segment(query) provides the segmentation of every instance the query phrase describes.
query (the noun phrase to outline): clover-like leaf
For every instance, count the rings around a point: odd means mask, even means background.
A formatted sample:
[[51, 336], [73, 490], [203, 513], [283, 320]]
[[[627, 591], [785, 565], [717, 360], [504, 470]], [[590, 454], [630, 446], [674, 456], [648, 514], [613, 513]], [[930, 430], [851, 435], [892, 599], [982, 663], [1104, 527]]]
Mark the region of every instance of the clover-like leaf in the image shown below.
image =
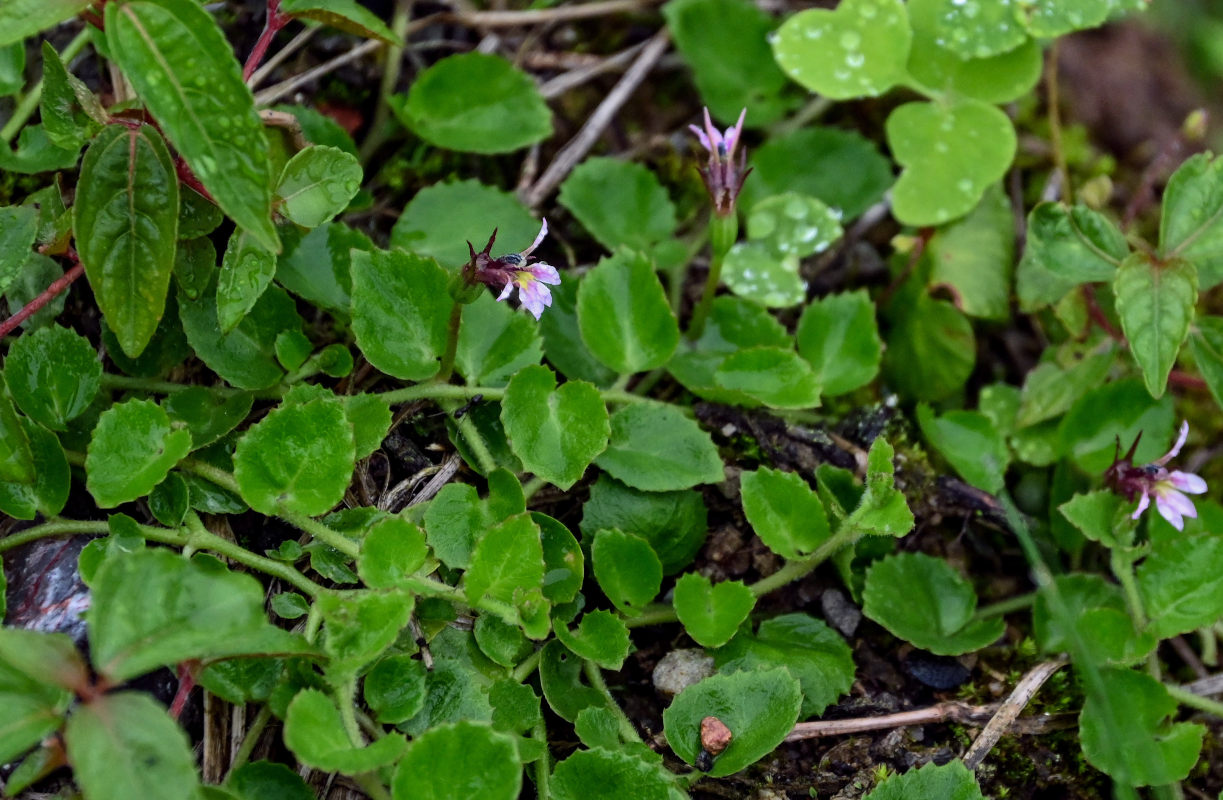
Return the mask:
[[592, 661], [605, 669], [616, 671], [620, 670], [629, 653], [630, 643], [628, 628], [620, 617], [607, 610], [594, 610], [583, 615], [575, 631], [558, 623], [555, 629], [558, 639], [568, 648], [583, 659]]
[[169, 470], [190, 451], [192, 438], [188, 430], [172, 422], [166, 412], [151, 401], [133, 399], [115, 405], [103, 412], [91, 437], [85, 462], [87, 487], [101, 508], [110, 508], [145, 495], [164, 479]]
[[726, 284], [736, 295], [769, 307], [789, 307], [799, 303], [805, 298], [806, 284], [799, 276], [800, 259], [793, 255], [776, 255], [765, 243], [749, 242], [735, 242], [725, 257], [722, 278]]
[[275, 514], [282, 511], [311, 515], [321, 514], [329, 510], [341, 500], [350, 480], [355, 460], [355, 444], [352, 427], [338, 399], [320, 398], [304, 404], [286, 404], [274, 410], [244, 434], [234, 451], [234, 475], [244, 499], [254, 508], [266, 514]]
[[935, 0], [933, 4], [934, 34], [942, 44], [962, 59], [976, 58], [981, 59], [1001, 54], [1014, 49], [1026, 41], [1027, 33], [1015, 17], [1015, 11], [1010, 0]]
[[502, 402], [501, 417], [514, 452], [528, 469], [563, 489], [568, 489], [581, 477], [587, 467], [607, 446], [610, 429], [606, 408], [596, 387], [582, 381], [569, 381], [558, 388], [552, 370], [542, 366], [530, 366], [521, 370], [511, 379]]
[[902, 80], [910, 46], [911, 33], [904, 5], [900, 0], [845, 0], [835, 10], [809, 9], [793, 15], [779, 28], [773, 40], [774, 54], [783, 71], [806, 88], [829, 98], [839, 100], [880, 95]]
[[302, 226], [313, 228], [327, 222], [345, 209], [359, 190], [363, 174], [359, 161], [353, 156], [337, 148], [319, 145], [314, 145], [299, 151], [285, 164], [276, 189], [280, 210], [288, 219]]
[[490, 154], [510, 152], [547, 138], [552, 132], [551, 113], [531, 78], [508, 61], [500, 57], [478, 52], [448, 56], [434, 64], [416, 78], [408, 95], [393, 98], [391, 105], [402, 121], [423, 139], [436, 146], [459, 151]]
[[677, 614], [686, 631], [693, 640], [705, 647], [713, 648], [720, 647], [732, 638], [755, 606], [755, 596], [748, 587], [740, 581], [724, 581], [715, 585], [706, 577], [697, 573], [687, 573], [676, 581], [673, 603]]
[[1179, 260], [1156, 264], [1144, 254], [1136, 253], [1127, 258], [1118, 269], [1114, 283], [1117, 311], [1132, 354], [1142, 372], [1146, 387], [1153, 397], [1163, 396], [1168, 377], [1188, 333], [1198, 295], [1197, 270], [1192, 264]]
[[897, 636], [921, 648], [940, 655], [957, 655], [984, 647], [999, 638], [1005, 629], [1000, 618], [975, 620], [977, 597], [972, 585], [943, 560], [920, 553], [899, 553], [878, 561], [868, 570], [863, 594], [865, 615], [879, 623]]
[[887, 139], [896, 160], [904, 169], [892, 191], [893, 212], [902, 223], [915, 226], [930, 226], [943, 224], [966, 214], [978, 204], [986, 188], [1000, 179], [1012, 163], [1017, 145], [1014, 127], [1007, 115], [995, 106], [966, 99], [948, 103], [917, 102], [901, 105], [890, 114], [886, 123]]
[[780, 744], [798, 718], [802, 697], [799, 681], [783, 668], [722, 673], [705, 679], [682, 691], [663, 714], [665, 736], [673, 751], [688, 764], [696, 764], [700, 745], [699, 731], [702, 718], [713, 715], [729, 728], [734, 736], [727, 749], [717, 757], [708, 775], [715, 777], [733, 774], [762, 758]]
[[715, 483], [724, 479], [722, 462], [709, 435], [672, 405], [656, 403], [641, 403], [625, 406], [610, 417], [611, 433], [607, 449], [595, 459], [598, 466], [625, 484], [645, 491], [672, 491], [686, 489], [701, 483]]

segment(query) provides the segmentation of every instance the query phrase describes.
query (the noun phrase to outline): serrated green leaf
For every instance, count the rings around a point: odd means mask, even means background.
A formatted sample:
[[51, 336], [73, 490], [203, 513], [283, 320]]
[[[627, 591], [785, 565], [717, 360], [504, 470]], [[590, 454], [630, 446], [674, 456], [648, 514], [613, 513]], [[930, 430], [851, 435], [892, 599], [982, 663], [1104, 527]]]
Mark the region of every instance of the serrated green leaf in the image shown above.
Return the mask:
[[81, 182], [73, 209], [74, 231], [78, 253], [100, 308], [126, 354], [137, 357], [151, 339], [163, 312], [175, 258], [179, 200], [178, 180], [169, 151], [157, 130], [145, 124], [135, 128], [117, 125], [107, 126], [92, 142], [81, 165]]
[[34, 475], [18, 480], [0, 480], [0, 510], [18, 519], [33, 519], [38, 512], [48, 517], [54, 517], [62, 511], [67, 501], [70, 488], [70, 473], [64, 450], [57, 436], [34, 421], [15, 417], [8, 422], [19, 422], [20, 430], [16, 437], [16, 445], [19, 449], [27, 442]]
[[667, 193], [653, 172], [639, 164], [606, 157], [586, 158], [560, 186], [559, 202], [572, 213], [587, 231], [610, 252], [622, 246], [645, 250], [651, 245], [672, 236], [676, 228], [676, 210]]
[[622, 250], [604, 259], [582, 279], [577, 296], [578, 323], [584, 343], [598, 359], [620, 374], [629, 374], [656, 368], [666, 363], [679, 343], [678, 323], [667, 302], [665, 293], [647, 256], [632, 251]]
[[632, 488], [606, 475], [601, 475], [591, 488], [589, 500], [584, 504], [581, 530], [584, 538], [592, 537], [601, 529], [617, 529], [633, 533], [647, 540], [662, 564], [665, 575], [674, 574], [689, 564], [704, 542], [707, 531], [707, 511], [701, 494], [697, 491], [647, 492]]
[[309, 650], [304, 640], [272, 626], [263, 612], [264, 590], [252, 576], [201, 564], [164, 549], [145, 549], [130, 553], [116, 553], [102, 561], [92, 581], [93, 601], [88, 621], [93, 663], [98, 672], [113, 681], [127, 680], [157, 667], [195, 658], [213, 659], [236, 655], [266, 653], [299, 653]]
[[6, 207], [0, 207], [0, 292], [5, 292], [13, 281], [21, 272], [31, 254], [31, 249], [37, 237], [38, 229], [38, 213], [33, 207], [27, 206]]
[[793, 351], [785, 348], [760, 346], [745, 348], [726, 357], [713, 373], [716, 386], [740, 393], [771, 408], [794, 409], [810, 408], [819, 405], [820, 388], [809, 364]]
[[426, 668], [421, 660], [402, 655], [390, 655], [377, 663], [366, 675], [363, 681], [364, 698], [379, 722], [386, 724], [396, 724], [416, 715], [424, 705], [426, 686]]
[[809, 554], [829, 538], [830, 532], [825, 510], [817, 494], [796, 474], [763, 467], [757, 470], [741, 473], [741, 491], [744, 513], [755, 532], [770, 550], [788, 559], [796, 559]]
[[392, 783], [392, 797], [396, 800], [515, 800], [521, 791], [522, 770], [513, 738], [486, 725], [464, 721], [432, 728], [412, 741], [397, 768]]
[[1116, 298], [1117, 311], [1132, 354], [1142, 372], [1147, 389], [1156, 399], [1164, 394], [1168, 377], [1188, 333], [1198, 295], [1197, 271], [1193, 264], [1180, 260], [1154, 264], [1145, 254], [1135, 253], [1123, 261], [1117, 272], [1113, 287]]
[[968, 483], [987, 492], [996, 493], [1004, 487], [1006, 470], [1010, 460], [1010, 454], [1004, 437], [984, 414], [976, 411], [953, 410], [936, 417], [928, 405], [920, 404], [917, 410], [917, 417], [924, 437], [955, 469]]
[[596, 532], [591, 548], [593, 571], [600, 587], [616, 607], [626, 615], [633, 616], [639, 613], [639, 609], [654, 599], [661, 588], [662, 568], [658, 558], [646, 540], [633, 534], [612, 529]]
[[1197, 724], [1168, 722], [1167, 718], [1176, 713], [1177, 705], [1160, 683], [1148, 675], [1128, 670], [1107, 669], [1099, 672], [1104, 689], [1103, 696], [1093, 693], [1088, 695], [1080, 716], [1080, 735], [1084, 755], [1089, 762], [1118, 781], [1133, 786], [1172, 784], [1185, 778], [1198, 760], [1205, 728]]
[[939, 798], [943, 800], [985, 800], [973, 774], [962, 761], [956, 760], [943, 765], [930, 762], [918, 768], [887, 778], [866, 796], [864, 800], [906, 800], [910, 798]]
[[1102, 383], [1115, 360], [1116, 350], [1110, 345], [1102, 352], [1093, 352], [1086, 355], [1077, 363], [1065, 368], [1051, 361], [1040, 364], [1026, 374], [1015, 423], [1019, 427], [1025, 427], [1055, 418], [1068, 410], [1088, 391]]
[[[1097, 575], [1069, 574], [1055, 577], [1056, 586], [1038, 594], [1032, 613], [1034, 634], [1042, 649], [1047, 652], [1063, 652], [1075, 643], [1092, 662], [1101, 666], [1123, 666], [1137, 663], [1146, 657], [1158, 643], [1154, 635], [1147, 631], [1136, 631], [1120, 589]], [[1054, 615], [1047, 595], [1055, 590], [1058, 594], [1066, 616]]]
[[356, 455], [353, 430], [338, 399], [321, 398], [301, 405], [282, 405], [246, 431], [234, 451], [234, 475], [244, 499], [255, 509], [270, 515], [285, 511], [313, 516], [324, 513], [340, 502], [351, 478]]
[[103, 412], [91, 437], [85, 461], [87, 487], [100, 507], [110, 508], [146, 495], [165, 478], [169, 470], [191, 450], [191, 436], [189, 431], [173, 423], [165, 411], [152, 402], [144, 400], [129, 400], [115, 405]]
[[1208, 290], [1223, 280], [1223, 160], [1208, 153], [1199, 153], [1185, 160], [1168, 180], [1163, 199], [1159, 241], [1159, 255], [1165, 260], [1177, 258], [1190, 262], [1198, 269], [1201, 290]]
[[414, 608], [414, 596], [406, 591], [385, 591], [379, 592], [359, 590], [321, 594], [314, 600], [324, 622], [324, 649], [330, 659], [327, 665], [328, 678], [335, 684], [356, 673], [384, 652], [395, 642], [401, 630], [406, 626]]
[[839, 100], [880, 95], [902, 80], [910, 46], [911, 34], [904, 5], [898, 0], [845, 0], [835, 10], [809, 9], [793, 15], [779, 28], [772, 42], [775, 57], [784, 72], [806, 88], [829, 98]]
[[284, 249], [277, 261], [276, 281], [292, 293], [347, 319], [350, 315], [352, 283], [351, 272], [351, 254], [353, 250], [373, 251], [374, 247], [371, 241], [362, 233], [337, 222], [324, 224], [302, 235], [290, 230], [282, 231]]
[[0, 757], [8, 763], [36, 745], [44, 738], [63, 726], [63, 716], [73, 697], [71, 692], [35, 680], [9, 665], [0, 657], [0, 706], [4, 709], [3, 722], [0, 726]]
[[363, 176], [361, 165], [355, 157], [334, 147], [315, 145], [299, 151], [286, 164], [280, 176], [275, 192], [280, 211], [290, 220], [305, 227], [312, 228], [324, 224], [346, 209], [359, 190]]
[[191, 431], [193, 448], [198, 449], [213, 443], [238, 426], [250, 412], [254, 400], [253, 395], [243, 392], [225, 394], [198, 386], [190, 386], [170, 395], [162, 402], [162, 406], [173, 422], [178, 422]]
[[1122, 499], [1109, 490], [1098, 490], [1082, 494], [1077, 494], [1068, 501], [1058, 506], [1059, 512], [1087, 538], [1111, 548], [1118, 545], [1115, 535]]
[[593, 355], [582, 340], [577, 315], [577, 292], [581, 281], [568, 273], [561, 273], [561, 284], [551, 289], [552, 303], [548, 312], [538, 321], [538, 328], [543, 337], [545, 354], [551, 365], [567, 378], [584, 380], [602, 388], [610, 387], [616, 379], [616, 374]]
[[467, 599], [474, 604], [486, 597], [513, 605], [518, 596], [542, 586], [544, 575], [544, 562], [539, 528], [529, 515], [521, 514], [510, 518], [490, 529], [478, 540], [472, 554], [471, 564], [464, 576], [464, 588]]
[[908, 103], [897, 108], [889, 116], [886, 124], [887, 138], [895, 159], [904, 168], [892, 191], [893, 214], [903, 223], [915, 226], [939, 225], [963, 216], [976, 206], [988, 187], [1001, 179], [1013, 161], [1017, 145], [1015, 130], [1008, 116], [998, 108], [978, 101], [962, 100], [944, 104], [925, 102]]
[[608, 696], [581, 682], [582, 660], [571, 652], [558, 640], [548, 641], [541, 652], [539, 671], [541, 687], [550, 706], [557, 715], [569, 722], [574, 722], [583, 709], [594, 707], [606, 707]]
[[285, 743], [302, 762], [321, 769], [356, 774], [366, 772], [395, 763], [407, 747], [402, 733], [390, 733], [364, 747], [357, 747], [348, 738], [338, 709], [327, 695], [316, 689], [306, 689], [298, 694], [289, 705], [285, 718], [284, 733]]
[[538, 325], [525, 315], [514, 313], [506, 304], [496, 302], [490, 293], [484, 293], [471, 303], [464, 305], [455, 358], [456, 369], [470, 385], [503, 387], [515, 373], [523, 367], [540, 363], [543, 355], [543, 346]]
[[556, 800], [617, 800], [631, 796], [636, 800], [674, 800], [675, 796], [666, 772], [650, 762], [629, 753], [598, 748], [576, 752], [555, 766], [550, 787]]
[[428, 553], [424, 531], [408, 520], [398, 517], [390, 517], [373, 524], [365, 534], [357, 561], [358, 571], [364, 583], [371, 588], [393, 589], [420, 568], [424, 563]]
[[568, 489], [581, 477], [587, 467], [607, 446], [610, 429], [606, 408], [597, 389], [584, 381], [570, 381], [557, 388], [555, 375], [545, 366], [530, 366], [521, 370], [511, 379], [502, 402], [501, 418], [513, 450], [527, 469], [563, 489]]
[[810, 364], [823, 394], [830, 396], [844, 394], [868, 383], [878, 374], [882, 357], [882, 343], [879, 338], [874, 305], [865, 291], [860, 291], [826, 296], [813, 301], [803, 310], [795, 335], [799, 354]]
[[105, 26], [110, 52], [177, 150], [222, 210], [270, 251], [280, 251], [279, 243], [271, 218], [271, 175], [267, 143], [250, 89], [243, 82], [240, 68], [219, 26], [203, 7], [191, 0], [140, 0], [108, 6], [105, 15]]
[[716, 758], [710, 776], [719, 777], [735, 773], [762, 758], [780, 744], [798, 718], [802, 699], [800, 684], [787, 670], [779, 668], [719, 674], [705, 679], [681, 692], [663, 713], [664, 731], [667, 741], [678, 756], [690, 765], [696, 763], [700, 746], [699, 730], [701, 721], [705, 716], [715, 716], [731, 730], [733, 737], [727, 749]]
[[570, 630], [564, 625], [557, 624], [555, 630], [558, 639], [579, 657], [592, 662], [607, 670], [616, 671], [621, 669], [630, 649], [629, 629], [621, 618], [609, 611], [596, 609], [583, 615], [576, 630]]
[[1017, 268], [1016, 287], [1022, 310], [1030, 311], [1058, 301], [1070, 290], [1081, 283], [1112, 280], [1118, 267], [1130, 250], [1124, 236], [1105, 216], [1082, 205], [1070, 208], [1058, 203], [1040, 203], [1029, 213], [1025, 251]]
[[882, 625], [895, 635], [921, 648], [940, 655], [957, 655], [987, 646], [1003, 634], [1005, 626], [1001, 618], [974, 620], [977, 598], [971, 584], [943, 560], [920, 553], [899, 553], [878, 561], [867, 570], [863, 611], [866, 616]]
[[1151, 554], [1137, 569], [1137, 579], [1151, 631], [1161, 640], [1213, 624], [1223, 615], [1223, 540], [1215, 535], [1207, 534], [1159, 542], [1153, 545]]
[[65, 430], [68, 422], [83, 413], [97, 394], [102, 370], [95, 350], [85, 338], [66, 328], [51, 326], [22, 336], [13, 343], [4, 362], [4, 378], [13, 399], [23, 412], [46, 427], [56, 430]]
[[186, 733], [150, 696], [133, 691], [104, 695], [78, 708], [69, 720], [65, 733], [65, 744], [75, 778], [87, 796], [99, 800], [122, 800], [135, 797], [157, 797], [166, 800], [195, 800], [199, 786], [194, 759]]
[[668, 370], [687, 388], [701, 397], [718, 402], [748, 405], [755, 404], [751, 397], [743, 393], [719, 387], [715, 381], [716, 372], [728, 356], [744, 348], [766, 346], [788, 349], [792, 343], [790, 335], [767, 310], [754, 303], [732, 295], [722, 295], [714, 299], [709, 317], [699, 339], [680, 348], [667, 365]]
[[610, 417], [611, 433], [607, 449], [595, 459], [598, 466], [625, 484], [645, 491], [676, 491], [704, 483], [717, 483], [724, 478], [721, 459], [710, 437], [692, 420], [684, 416], [676, 407], [667, 404], [642, 403], [625, 406]]
[[392, 97], [391, 107], [405, 124], [424, 140], [436, 146], [458, 151], [488, 154], [512, 152], [549, 137], [552, 132], [551, 113], [531, 78], [504, 58], [477, 52], [449, 56], [435, 63], [416, 78], [407, 96]]
[[373, 365], [382, 371], [400, 379], [421, 381], [432, 377], [439, 369], [439, 360], [445, 347], [448, 321], [454, 303], [448, 292], [448, 277], [436, 261], [396, 250], [370, 252], [354, 251], [352, 263], [352, 306], [353, 328], [359, 347]]
[[755, 596], [748, 587], [740, 581], [724, 581], [715, 585], [706, 577], [697, 573], [686, 573], [675, 582], [673, 603], [677, 615], [689, 636], [703, 647], [712, 648], [720, 647], [730, 640], [755, 606]]

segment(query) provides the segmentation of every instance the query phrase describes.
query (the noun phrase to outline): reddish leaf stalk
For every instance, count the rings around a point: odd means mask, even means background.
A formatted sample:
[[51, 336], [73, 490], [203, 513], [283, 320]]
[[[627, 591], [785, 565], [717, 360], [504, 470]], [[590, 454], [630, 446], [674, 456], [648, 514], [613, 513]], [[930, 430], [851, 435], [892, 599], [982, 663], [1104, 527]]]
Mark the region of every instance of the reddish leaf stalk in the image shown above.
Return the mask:
[[61, 277], [56, 280], [41, 293], [15, 314], [0, 324], [0, 338], [9, 335], [12, 331], [64, 290], [84, 273], [84, 268], [73, 251], [72, 256], [77, 263]]
[[262, 62], [274, 36], [291, 20], [291, 16], [280, 12], [280, 0], [267, 0], [267, 9], [265, 25], [243, 68], [243, 80], [247, 81]]

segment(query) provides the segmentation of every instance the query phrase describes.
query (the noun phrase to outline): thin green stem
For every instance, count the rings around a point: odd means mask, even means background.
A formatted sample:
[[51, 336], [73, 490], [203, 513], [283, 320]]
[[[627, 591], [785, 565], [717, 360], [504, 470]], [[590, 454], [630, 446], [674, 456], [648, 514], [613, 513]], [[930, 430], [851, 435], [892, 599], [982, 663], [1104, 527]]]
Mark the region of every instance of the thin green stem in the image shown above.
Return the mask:
[[348, 676], [336, 690], [334, 698], [337, 704], [345, 731], [352, 745], [357, 748], [363, 748], [367, 743], [356, 719], [354, 705], [356, 694], [356, 676]]
[[641, 737], [625, 713], [620, 707], [611, 693], [602, 675], [601, 667], [589, 660], [584, 660], [583, 665], [584, 671], [591, 686], [604, 695], [607, 700], [609, 709], [616, 715], [621, 734], [625, 741], [636, 742], [642, 742]]
[[1031, 607], [1038, 596], [1038, 592], [1030, 592], [984, 606], [978, 609], [975, 615], [975, 619], [986, 619], [996, 616], [1000, 616]]
[[311, 604], [307, 617], [303, 635], [307, 642], [315, 643], [322, 621], [322, 612], [320, 604]]
[[659, 603], [645, 606], [637, 616], [625, 618], [624, 621], [627, 627], [632, 628], [678, 622], [678, 617], [674, 608], [666, 604]]
[[[187, 518], [188, 535], [186, 545], [198, 549], [206, 549], [224, 556], [234, 561], [278, 578], [304, 592], [312, 598], [316, 598], [326, 590], [289, 564], [259, 555], [235, 543], [213, 534], [205, 528], [197, 515], [193, 512]], [[142, 530], [149, 530], [149, 526], [143, 526]]]
[[466, 400], [481, 394], [485, 400], [500, 400], [504, 395], [505, 391], [504, 387], [493, 387], [463, 386], [433, 382], [417, 384], [412, 386], [374, 394], [390, 405], [396, 405], [419, 399], [447, 399]]
[[58, 519], [28, 528], [0, 539], [0, 553], [1, 553], [39, 539], [81, 534], [108, 535], [109, 529], [107, 522], [91, 521], [59, 520]]
[[[497, 469], [498, 464], [481, 433], [472, 420], [470, 415], [466, 414], [456, 419], [455, 423], [459, 431], [476, 461], [481, 471], [487, 474]], [[456, 401], [446, 401], [439, 404], [450, 414], [459, 406]]]
[[[1136, 629], [1141, 630], [1147, 626], [1147, 618], [1134, 573], [1134, 559], [1127, 554], [1122, 546], [1117, 546], [1110, 549], [1110, 567], [1123, 591], [1128, 611], [1134, 623]], [[1162, 678], [1158, 658], [1157, 651], [1152, 651], [1147, 660], [1147, 672], [1158, 681]]]
[[714, 252], [711, 257], [709, 271], [700, 299], [694, 309], [687, 334], [689, 340], [695, 341], [701, 337], [719, 285], [724, 261], [724, 254]]
[[523, 485], [523, 491], [525, 499], [527, 502], [547, 484], [546, 480], [538, 476], [534, 476]]
[[[377, 149], [386, 141], [390, 115], [388, 99], [394, 92], [400, 76], [404, 48], [398, 44], [385, 49], [386, 59], [383, 70], [374, 116], [369, 129], [369, 133], [360, 148], [359, 157], [362, 165], [368, 165]], [[404, 41], [409, 25], [410, 9], [413, 0], [399, 0], [395, 4], [390, 27], [398, 41]]]
[[853, 544], [863, 534], [852, 525], [843, 524], [834, 535], [823, 543], [810, 555], [804, 558], [787, 562], [776, 572], [748, 586], [756, 597], [760, 597], [803, 577], [811, 572], [826, 560], [845, 547]]
[[1213, 628], [1209, 626], [1201, 627], [1198, 632], [1201, 644], [1201, 657], [1203, 662], [1212, 667], [1217, 667], [1219, 662], [1218, 645], [1217, 638]]
[[513, 680], [520, 683], [526, 680], [537, 668], [542, 656], [542, 649], [536, 649], [533, 653], [528, 656], [513, 669], [512, 676]]
[[460, 334], [463, 304], [455, 302], [452, 307], [447, 326], [447, 338], [444, 352], [441, 358], [439, 371], [434, 381], [443, 384], [448, 382], [453, 372], [454, 363], [457, 352], [457, 345]]
[[547, 748], [547, 734], [545, 722], [541, 719], [532, 729], [532, 737], [545, 745], [543, 755], [534, 763], [534, 777], [536, 788], [536, 795], [539, 800], [551, 800], [550, 786], [551, 758]]
[[1179, 687], [1165, 684], [1166, 689], [1171, 697], [1183, 705], [1206, 712], [1223, 719], [1223, 702], [1218, 701], [1195, 694]]
[[354, 776], [353, 779], [373, 800], [392, 800], [392, 796], [386, 787], [372, 772], [360, 775]]
[[327, 545], [351, 558], [356, 558], [361, 550], [358, 543], [331, 529], [324, 524], [306, 515], [282, 510], [277, 515], [291, 524]]
[[241, 496], [240, 488], [233, 474], [205, 462], [192, 458], [186, 458], [179, 462], [178, 467], [205, 479], [236, 495]]
[[235, 754], [229, 770], [229, 775], [248, 761], [259, 739], [270, 720], [272, 716], [271, 708], [264, 703], [260, 708], [244, 735], [238, 749]]
[[1049, 50], [1049, 61], [1045, 71], [1050, 141], [1056, 169], [1062, 181], [1062, 196], [1067, 203], [1073, 204], [1074, 194], [1064, 148], [1060, 112], [1060, 98], [1058, 65], [1059, 43], [1055, 38]]
[[[18, 104], [10, 118], [0, 130], [0, 142], [6, 145], [13, 140], [38, 108], [43, 93], [44, 79], [40, 78]], [[83, 50], [89, 40], [88, 26], [72, 39], [60, 54], [61, 61], [68, 65]]]
[[[192, 385], [154, 379], [141, 378], [107, 373], [103, 373], [101, 380], [102, 387], [111, 390], [132, 390], [160, 394], [172, 394], [196, 387]], [[259, 399], [278, 399], [284, 395], [283, 386], [254, 392], [219, 386], [217, 387], [203, 387], [224, 397], [242, 394], [252, 394]]]

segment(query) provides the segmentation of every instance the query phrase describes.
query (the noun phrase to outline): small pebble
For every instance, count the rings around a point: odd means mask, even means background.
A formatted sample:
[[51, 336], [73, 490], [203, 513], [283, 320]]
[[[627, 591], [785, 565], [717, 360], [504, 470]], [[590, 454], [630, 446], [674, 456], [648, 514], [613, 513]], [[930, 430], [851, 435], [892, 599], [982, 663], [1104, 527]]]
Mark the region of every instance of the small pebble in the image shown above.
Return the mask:
[[666, 695], [676, 695], [689, 686], [715, 673], [714, 659], [699, 648], [673, 650], [660, 660], [653, 673], [653, 682], [657, 690]]

